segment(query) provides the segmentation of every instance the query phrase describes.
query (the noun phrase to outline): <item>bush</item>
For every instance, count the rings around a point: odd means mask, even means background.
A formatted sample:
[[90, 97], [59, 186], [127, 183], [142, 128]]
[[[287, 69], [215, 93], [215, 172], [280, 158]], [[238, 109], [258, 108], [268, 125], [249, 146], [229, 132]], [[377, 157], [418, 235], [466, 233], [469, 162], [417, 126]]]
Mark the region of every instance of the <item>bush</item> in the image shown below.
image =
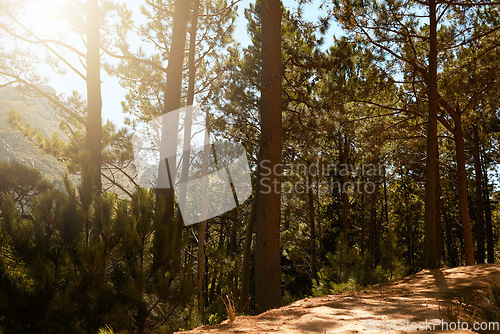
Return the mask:
[[367, 253], [360, 254], [354, 249], [349, 250], [340, 240], [337, 243], [337, 252], [333, 254], [329, 253], [326, 255], [327, 263], [318, 273], [318, 279], [313, 281], [313, 285], [312, 292], [314, 296], [319, 296], [329, 294], [336, 294], [361, 290], [361, 289], [369, 286], [387, 281], [402, 274], [404, 270], [397, 259], [395, 259], [393, 254], [384, 254], [385, 258], [380, 264], [375, 265], [371, 255]]
[[170, 265], [169, 258], [162, 254], [163, 261], [153, 262], [159, 255], [153, 246], [162, 213], [156, 206], [155, 191], [138, 190], [131, 201], [119, 200], [115, 195], [105, 194], [95, 197], [84, 183], [76, 189], [65, 179], [67, 194], [54, 190], [35, 197], [31, 202], [31, 216], [22, 216], [12, 198], [7, 196], [2, 203], [0, 225], [0, 328], [8, 333], [35, 333], [41, 330], [45, 333], [116, 333], [139, 332], [158, 333], [168, 331], [178, 327], [190, 314], [183, 309], [191, 301], [194, 280], [190, 264], [175, 268]]

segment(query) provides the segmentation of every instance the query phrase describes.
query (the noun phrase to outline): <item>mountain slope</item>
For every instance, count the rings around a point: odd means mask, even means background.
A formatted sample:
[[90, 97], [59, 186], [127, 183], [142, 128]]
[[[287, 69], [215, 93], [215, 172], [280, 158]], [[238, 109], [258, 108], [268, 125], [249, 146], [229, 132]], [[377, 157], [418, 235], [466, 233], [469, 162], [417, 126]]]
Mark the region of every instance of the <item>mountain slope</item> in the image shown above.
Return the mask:
[[10, 110], [14, 111], [20, 115], [23, 121], [27, 122], [31, 127], [39, 129], [42, 135], [51, 137], [53, 133], [57, 133], [64, 139], [64, 135], [60, 129], [58, 119], [54, 111], [46, 100], [42, 98], [22, 97], [15, 88], [3, 87], [0, 90], [0, 160], [10, 161], [15, 160], [22, 162], [41, 171], [47, 179], [56, 183], [60, 183], [61, 177], [65, 170], [64, 165], [52, 157], [41, 153], [32, 142], [27, 139], [10, 125], [8, 121], [8, 114]]
[[[451, 333], [500, 333], [500, 330], [487, 331], [451, 330], [451, 321], [467, 321], [471, 323], [476, 322], [499, 321], [498, 305], [490, 301], [492, 287], [500, 284], [500, 265], [496, 264], [468, 266], [449, 269], [425, 270], [400, 280], [375, 286], [372, 290], [351, 294], [326, 296], [301, 300], [284, 307], [266, 312], [257, 316], [239, 316], [232, 324], [226, 321], [220, 325], [200, 328], [182, 333], [301, 333], [380, 333], [420, 333], [424, 330], [416, 330], [402, 331], [403, 327], [396, 327], [398, 323], [407, 324], [415, 330], [418, 323], [443, 318], [448, 324], [448, 330], [442, 330], [440, 325], [428, 332]], [[392, 330], [388, 330], [388, 325], [393, 325]]]

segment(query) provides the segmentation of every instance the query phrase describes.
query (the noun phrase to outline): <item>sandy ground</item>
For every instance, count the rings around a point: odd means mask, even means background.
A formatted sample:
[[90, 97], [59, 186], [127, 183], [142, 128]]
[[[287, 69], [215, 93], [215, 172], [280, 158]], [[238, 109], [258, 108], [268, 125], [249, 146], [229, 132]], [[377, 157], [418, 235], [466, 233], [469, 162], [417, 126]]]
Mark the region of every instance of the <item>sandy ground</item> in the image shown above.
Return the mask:
[[[471, 322], [469, 329], [474, 321], [486, 321], [482, 317], [489, 304], [487, 299], [491, 293], [491, 284], [500, 284], [500, 265], [492, 264], [460, 267], [451, 269], [425, 270], [400, 280], [374, 286], [371, 290], [342, 295], [332, 295], [301, 300], [284, 307], [272, 310], [257, 316], [240, 316], [232, 323], [226, 321], [219, 325], [208, 327], [202, 327], [182, 333], [213, 333], [321, 333], [325, 334], [342, 333], [417, 333], [428, 332], [451, 333], [477, 333], [470, 330], [441, 330], [440, 325], [428, 331], [416, 328], [417, 324], [435, 319], [443, 319], [448, 322], [459, 320]], [[395, 325], [410, 324], [409, 330]], [[480, 333], [500, 333], [500, 331], [476, 331]]]

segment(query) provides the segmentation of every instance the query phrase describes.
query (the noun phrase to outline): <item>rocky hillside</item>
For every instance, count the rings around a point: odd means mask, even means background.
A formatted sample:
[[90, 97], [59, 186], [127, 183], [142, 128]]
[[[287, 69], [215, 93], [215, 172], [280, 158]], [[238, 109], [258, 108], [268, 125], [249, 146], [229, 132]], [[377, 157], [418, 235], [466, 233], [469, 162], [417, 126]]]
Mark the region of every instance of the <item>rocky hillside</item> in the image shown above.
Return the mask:
[[19, 94], [16, 89], [8, 87], [2, 87], [0, 90], [0, 160], [10, 161], [15, 160], [22, 162], [43, 172], [46, 178], [60, 184], [61, 176], [64, 171], [64, 165], [52, 157], [43, 154], [28, 140], [10, 125], [8, 121], [8, 114], [11, 110], [17, 112], [23, 120], [30, 124], [34, 128], [39, 129], [42, 134], [49, 137], [54, 133], [60, 133], [62, 139], [64, 135], [59, 127], [59, 122], [54, 111], [48, 102], [44, 98], [24, 97]]

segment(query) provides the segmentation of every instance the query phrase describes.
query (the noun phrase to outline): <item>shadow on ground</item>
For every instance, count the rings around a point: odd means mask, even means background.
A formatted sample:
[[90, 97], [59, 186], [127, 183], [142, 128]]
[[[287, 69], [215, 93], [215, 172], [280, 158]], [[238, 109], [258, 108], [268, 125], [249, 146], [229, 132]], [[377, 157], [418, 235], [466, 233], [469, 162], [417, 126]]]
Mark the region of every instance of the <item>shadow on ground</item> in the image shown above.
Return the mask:
[[[227, 321], [219, 325], [208, 327], [202, 327], [184, 333], [300, 333], [324, 333], [328, 334], [339, 333], [412, 333], [412, 331], [388, 330], [368, 330], [376, 322], [381, 325], [404, 323], [419, 323], [436, 319], [452, 321], [457, 319], [449, 319], [460, 298], [467, 298], [470, 294], [484, 299], [490, 293], [492, 284], [500, 284], [500, 265], [494, 264], [486, 265], [467, 266], [449, 269], [425, 270], [400, 280], [374, 286], [372, 290], [346, 295], [334, 295], [304, 299], [281, 308], [272, 310], [257, 316], [240, 316], [231, 325]], [[435, 329], [429, 332], [452, 333], [475, 333], [471, 331], [444, 331]], [[421, 333], [426, 331], [418, 330], [413, 333]]]

